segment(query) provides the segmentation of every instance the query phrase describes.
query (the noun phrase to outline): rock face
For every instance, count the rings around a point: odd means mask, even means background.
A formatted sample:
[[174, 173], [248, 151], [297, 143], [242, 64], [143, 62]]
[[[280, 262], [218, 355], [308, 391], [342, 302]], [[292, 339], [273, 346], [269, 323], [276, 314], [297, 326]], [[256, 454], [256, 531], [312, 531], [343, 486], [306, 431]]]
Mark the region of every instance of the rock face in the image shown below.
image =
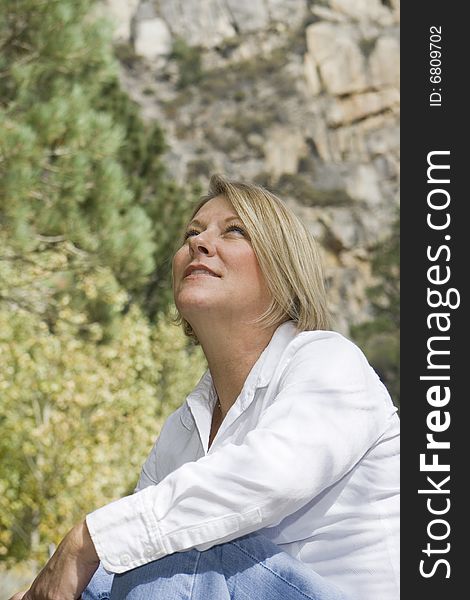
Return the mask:
[[[141, 105], [144, 119], [158, 119], [166, 131], [168, 144], [167, 165], [178, 182], [199, 179], [205, 188], [212, 172], [259, 182], [278, 193], [300, 216], [323, 246], [337, 328], [347, 334], [350, 324], [363, 320], [369, 311], [364, 290], [371, 284], [369, 255], [374, 246], [388, 234], [398, 206], [399, 144], [399, 1], [365, 0], [158, 0], [137, 1], [103, 0], [104, 10], [115, 19], [117, 41], [127, 43], [134, 58], [122, 65], [122, 81], [132, 97]], [[179, 44], [180, 53], [173, 52]]]
[[136, 20], [133, 30], [134, 41], [135, 50], [138, 55], [147, 57], [149, 59], [155, 59], [160, 56], [166, 56], [171, 52], [172, 44], [172, 37], [167, 25], [163, 19], [157, 17], [155, 18]]

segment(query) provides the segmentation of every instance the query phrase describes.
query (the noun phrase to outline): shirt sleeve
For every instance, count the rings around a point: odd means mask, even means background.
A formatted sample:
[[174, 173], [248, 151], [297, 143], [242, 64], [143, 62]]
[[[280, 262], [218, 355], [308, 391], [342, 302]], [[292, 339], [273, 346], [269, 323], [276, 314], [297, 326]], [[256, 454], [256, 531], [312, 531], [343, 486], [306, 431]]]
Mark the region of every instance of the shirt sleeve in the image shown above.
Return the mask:
[[98, 554], [106, 569], [116, 573], [123, 572], [175, 552], [195, 548], [203, 550], [265, 527], [277, 524], [345, 475], [380, 437], [387, 427], [387, 422], [393, 412], [388, 394], [359, 349], [351, 342], [340, 336], [310, 343], [306, 335], [304, 344], [296, 351], [283, 373], [277, 394], [265, 409], [255, 429], [249, 432], [241, 444], [226, 444], [196, 461], [184, 464], [158, 483], [103, 507], [87, 516], [87, 523]]
[[159, 437], [153, 447], [149, 455], [143, 465], [141, 471], [139, 479], [135, 488], [134, 493], [138, 492], [149, 486], [156, 485], [160, 482], [156, 477], [157, 471], [157, 467], [156, 463], [157, 461], [158, 451]]

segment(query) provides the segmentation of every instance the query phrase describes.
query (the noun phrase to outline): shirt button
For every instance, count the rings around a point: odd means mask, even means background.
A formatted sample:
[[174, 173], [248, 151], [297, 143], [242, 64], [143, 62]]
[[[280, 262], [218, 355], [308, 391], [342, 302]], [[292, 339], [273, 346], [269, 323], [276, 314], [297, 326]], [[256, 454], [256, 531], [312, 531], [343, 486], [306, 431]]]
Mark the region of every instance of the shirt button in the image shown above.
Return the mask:
[[122, 565], [126, 566], [129, 565], [130, 561], [131, 561], [131, 557], [127, 554], [123, 554], [122, 556], [121, 554], [121, 561]]
[[152, 546], [148, 544], [147, 544], [145, 548], [145, 553], [144, 551], [145, 556], [149, 558], [153, 556], [154, 554], [154, 550]]

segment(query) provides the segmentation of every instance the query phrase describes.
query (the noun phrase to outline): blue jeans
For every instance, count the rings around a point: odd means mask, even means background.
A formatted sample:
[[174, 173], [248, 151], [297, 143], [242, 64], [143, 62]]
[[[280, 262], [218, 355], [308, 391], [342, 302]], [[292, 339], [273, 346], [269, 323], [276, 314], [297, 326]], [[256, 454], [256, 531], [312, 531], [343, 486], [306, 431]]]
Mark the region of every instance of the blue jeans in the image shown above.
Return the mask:
[[348, 600], [340, 589], [317, 574], [309, 567], [287, 554], [260, 533], [253, 533], [202, 552], [197, 550], [175, 553], [124, 573], [112, 576], [100, 567], [82, 595], [82, 600], [276, 600]]

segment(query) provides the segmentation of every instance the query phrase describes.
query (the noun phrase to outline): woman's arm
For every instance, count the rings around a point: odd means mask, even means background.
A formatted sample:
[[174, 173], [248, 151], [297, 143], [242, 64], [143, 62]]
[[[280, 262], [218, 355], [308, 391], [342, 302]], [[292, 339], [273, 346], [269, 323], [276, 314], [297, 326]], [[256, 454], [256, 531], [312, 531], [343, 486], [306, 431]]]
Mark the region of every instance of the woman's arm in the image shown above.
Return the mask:
[[79, 598], [91, 579], [99, 564], [99, 559], [85, 521], [75, 526], [65, 537], [59, 545], [56, 551], [36, 578], [28, 591], [16, 594], [9, 600], [55, 600], [59, 598], [63, 600], [75, 600]]

